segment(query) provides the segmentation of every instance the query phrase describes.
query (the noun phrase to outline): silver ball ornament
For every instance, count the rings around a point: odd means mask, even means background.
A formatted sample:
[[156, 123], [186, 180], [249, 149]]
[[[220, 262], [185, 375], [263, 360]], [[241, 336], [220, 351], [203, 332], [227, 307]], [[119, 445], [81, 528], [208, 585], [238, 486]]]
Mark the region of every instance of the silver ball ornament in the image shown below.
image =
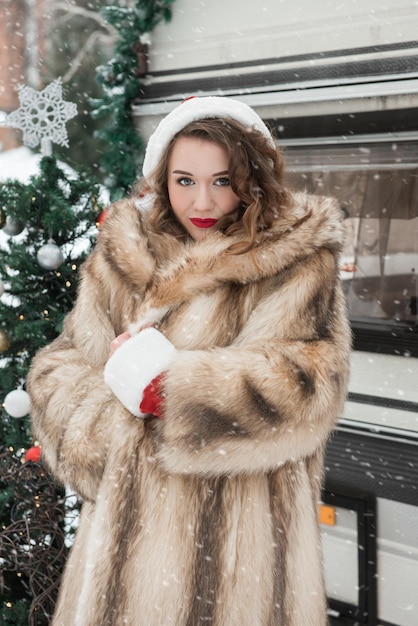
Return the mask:
[[64, 257], [60, 249], [56, 244], [51, 241], [44, 245], [38, 250], [37, 255], [37, 262], [43, 269], [48, 270], [53, 270], [58, 268], [64, 261]]
[[23, 231], [24, 227], [24, 224], [18, 220], [8, 217], [7, 216], [6, 221], [3, 230], [4, 233], [10, 236], [15, 236], [19, 234]]

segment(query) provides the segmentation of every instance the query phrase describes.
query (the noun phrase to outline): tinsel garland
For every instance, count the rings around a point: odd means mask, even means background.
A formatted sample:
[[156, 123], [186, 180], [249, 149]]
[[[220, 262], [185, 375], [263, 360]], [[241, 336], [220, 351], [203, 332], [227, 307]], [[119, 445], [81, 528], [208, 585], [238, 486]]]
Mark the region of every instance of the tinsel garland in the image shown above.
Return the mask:
[[135, 128], [131, 110], [132, 101], [140, 94], [141, 81], [138, 70], [138, 51], [142, 36], [152, 31], [161, 20], [169, 21], [171, 17], [170, 6], [175, 0], [137, 0], [132, 7], [105, 6], [101, 10], [101, 16], [118, 31], [119, 37], [113, 58], [105, 64], [97, 68], [97, 79], [104, 91], [103, 98], [92, 100], [92, 116], [96, 119], [106, 119], [105, 126], [95, 134], [107, 145], [106, 151], [101, 160], [101, 166], [106, 176], [106, 186], [109, 188], [112, 200], [116, 200], [127, 193], [140, 172], [144, 146], [140, 136]]

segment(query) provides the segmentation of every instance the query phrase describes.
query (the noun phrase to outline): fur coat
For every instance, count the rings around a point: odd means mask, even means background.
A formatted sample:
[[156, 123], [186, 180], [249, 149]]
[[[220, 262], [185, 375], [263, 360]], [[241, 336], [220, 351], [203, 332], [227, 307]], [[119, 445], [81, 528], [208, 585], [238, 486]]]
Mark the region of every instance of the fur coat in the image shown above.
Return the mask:
[[[134, 200], [122, 200], [111, 207], [94, 250], [84, 265], [77, 302], [66, 320], [62, 334], [34, 358], [28, 379], [34, 432], [42, 445], [44, 459], [56, 477], [84, 498], [79, 528], [65, 571], [53, 626], [197, 626], [203, 622], [218, 626], [324, 626], [327, 622], [317, 512], [323, 468], [324, 447], [342, 409], [346, 394], [351, 340], [338, 269], [343, 217], [333, 200], [296, 193], [292, 208], [272, 226], [253, 251], [237, 255], [227, 254], [228, 245], [241, 239], [214, 232], [200, 242], [180, 242], [169, 235], [151, 233]], [[153, 322], [179, 351], [165, 378], [165, 418], [138, 419], [126, 410], [102, 380], [111, 340], [121, 332]]]

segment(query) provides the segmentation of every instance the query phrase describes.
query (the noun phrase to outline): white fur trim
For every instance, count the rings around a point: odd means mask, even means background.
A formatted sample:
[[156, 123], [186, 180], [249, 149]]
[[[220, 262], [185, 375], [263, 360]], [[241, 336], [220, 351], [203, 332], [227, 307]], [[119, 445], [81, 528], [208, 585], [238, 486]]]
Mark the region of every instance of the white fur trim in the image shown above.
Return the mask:
[[268, 138], [271, 144], [275, 145], [271, 133], [258, 114], [246, 104], [238, 100], [216, 96], [196, 97], [184, 101], [163, 118], [150, 138], [146, 150], [143, 166], [143, 173], [145, 177], [149, 176], [158, 164], [170, 141], [178, 132], [191, 122], [203, 119], [214, 118], [226, 118], [233, 119], [241, 123], [246, 127], [258, 130]]
[[154, 328], [146, 328], [123, 344], [115, 351], [106, 364], [104, 372], [104, 380], [124, 406], [134, 415], [138, 417], [144, 416], [139, 409], [139, 405], [142, 399], [143, 391], [148, 384], [168, 367], [177, 352], [174, 346], [161, 332]]

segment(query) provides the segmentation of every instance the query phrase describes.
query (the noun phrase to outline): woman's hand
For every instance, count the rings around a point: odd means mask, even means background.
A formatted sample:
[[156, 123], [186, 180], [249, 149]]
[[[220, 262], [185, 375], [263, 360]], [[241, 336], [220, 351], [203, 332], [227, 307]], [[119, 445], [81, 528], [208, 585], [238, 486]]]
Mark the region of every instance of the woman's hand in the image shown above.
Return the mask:
[[[127, 332], [121, 334], [116, 337], [110, 342], [110, 346], [109, 359], [116, 350], [121, 347], [121, 345], [130, 339], [131, 335]], [[139, 334], [145, 328], [157, 328], [159, 325], [153, 322], [149, 322], [148, 324], [144, 324], [138, 331]]]
[[[178, 352], [173, 344], [159, 331], [155, 328], [147, 327], [132, 336], [129, 332], [122, 333], [111, 342], [111, 355], [104, 367], [104, 380], [123, 405], [134, 415], [142, 418], [152, 414], [161, 417], [163, 411], [164, 391], [162, 387], [163, 377], [159, 376], [166, 371]], [[139, 407], [143, 401], [143, 411]]]
[[[149, 383], [144, 390], [142, 400], [140, 404], [140, 410], [145, 414], [149, 413], [160, 418], [162, 417], [163, 407], [163, 400], [164, 400], [161, 386], [164, 380], [165, 372], [160, 374]], [[111, 341], [110, 348], [109, 359], [121, 345], [131, 338], [130, 332], [124, 332]], [[152, 326], [151, 324], [146, 327]]]
[[[124, 343], [131, 338], [130, 332], [124, 332], [111, 341], [110, 346], [110, 352], [108, 358], [110, 358], [119, 347]], [[138, 331], [138, 333], [146, 328], [150, 328], [152, 327], [157, 328], [157, 324], [153, 323], [148, 323], [141, 327]]]
[[131, 336], [128, 332], [124, 332], [111, 341], [110, 346], [109, 358], [113, 355], [116, 350], [124, 343], [131, 338]]

